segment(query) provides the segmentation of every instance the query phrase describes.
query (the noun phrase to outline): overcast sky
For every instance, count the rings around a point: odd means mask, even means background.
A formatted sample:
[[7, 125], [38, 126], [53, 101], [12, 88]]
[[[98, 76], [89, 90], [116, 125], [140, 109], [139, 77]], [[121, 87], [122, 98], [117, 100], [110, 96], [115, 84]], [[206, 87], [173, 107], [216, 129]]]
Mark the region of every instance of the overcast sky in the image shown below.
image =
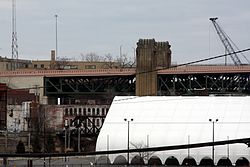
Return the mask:
[[[54, 15], [58, 14], [58, 56], [80, 59], [80, 53], [86, 54], [92, 52], [102, 56], [108, 53], [114, 56], [119, 55], [120, 47], [122, 48], [122, 53], [132, 56], [137, 41], [141, 38], [153, 38], [157, 41], [168, 41], [172, 46], [172, 58], [173, 62], [181, 63], [223, 54], [224, 50], [222, 45], [209, 18], [212, 17], [219, 17], [218, 22], [240, 49], [250, 48], [250, 0], [17, 0], [17, 33], [19, 49], [19, 58], [24, 59], [50, 59], [50, 50], [55, 48], [55, 19]], [[11, 57], [11, 0], [0, 0], [0, 55], [3, 56]], [[250, 53], [245, 51], [245, 55], [250, 59]], [[223, 59], [215, 61], [223, 64]]]

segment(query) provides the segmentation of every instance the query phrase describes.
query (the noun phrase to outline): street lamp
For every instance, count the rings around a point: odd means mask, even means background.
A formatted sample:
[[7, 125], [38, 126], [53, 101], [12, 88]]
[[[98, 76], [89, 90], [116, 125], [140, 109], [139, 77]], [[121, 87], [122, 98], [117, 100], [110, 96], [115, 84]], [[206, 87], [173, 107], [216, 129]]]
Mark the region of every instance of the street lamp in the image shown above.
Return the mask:
[[81, 150], [80, 145], [81, 140], [80, 136], [81, 130], [80, 132], [81, 123], [79, 118], [77, 121], [78, 138], [78, 152], [82, 151]]
[[68, 121], [69, 120], [65, 119], [65, 125], [64, 123], [65, 131], [65, 135], [64, 133], [65, 138], [65, 142], [64, 145], [65, 143], [64, 150], [65, 154], [66, 153], [67, 145], [67, 130], [69, 126]]
[[128, 135], [126, 136], [128, 136], [127, 143], [127, 151], [128, 149], [127, 156], [127, 165], [129, 165], [129, 126], [131, 121], [132, 123], [133, 119], [132, 118], [130, 119], [124, 118], [124, 121], [128, 123], [127, 126], [128, 124], [128, 129], [127, 127], [128, 131]]
[[214, 125], [217, 121], [218, 123], [218, 119], [212, 120], [214, 119], [209, 119], [209, 122], [213, 123], [212, 124], [212, 143], [213, 141], [212, 150], [212, 158], [214, 164]]
[[57, 31], [58, 27], [58, 15], [57, 14], [53, 16], [55, 16], [56, 25], [55, 26], [55, 32], [56, 30], [55, 34], [56, 32], [55, 36], [56, 34], [56, 40], [55, 38], [56, 42], [55, 40], [56, 44], [56, 59], [58, 59], [58, 29]]

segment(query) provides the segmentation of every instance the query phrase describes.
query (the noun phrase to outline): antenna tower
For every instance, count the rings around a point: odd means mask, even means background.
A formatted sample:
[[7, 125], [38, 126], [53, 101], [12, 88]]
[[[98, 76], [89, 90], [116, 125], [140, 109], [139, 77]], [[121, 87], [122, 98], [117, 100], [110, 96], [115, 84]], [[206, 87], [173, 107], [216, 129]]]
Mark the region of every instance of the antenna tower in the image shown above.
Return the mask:
[[16, 69], [18, 64], [17, 65], [18, 59], [18, 48], [17, 39], [16, 24], [16, 0], [12, 0], [12, 55], [11, 70], [15, 70]]

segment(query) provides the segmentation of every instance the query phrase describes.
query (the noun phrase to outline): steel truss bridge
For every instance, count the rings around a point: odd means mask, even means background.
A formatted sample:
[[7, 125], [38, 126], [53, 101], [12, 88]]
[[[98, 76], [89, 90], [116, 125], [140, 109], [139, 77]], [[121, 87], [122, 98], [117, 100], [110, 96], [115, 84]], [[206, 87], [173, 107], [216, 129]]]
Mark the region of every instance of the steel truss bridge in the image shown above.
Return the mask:
[[[44, 94], [48, 96], [53, 96], [58, 97], [64, 95], [101, 95], [105, 96], [107, 95], [111, 96], [120, 95], [135, 95], [136, 69], [135, 68], [111, 69], [87, 70], [55, 70], [9, 71], [0, 71], [0, 77], [24, 77], [28, 76], [30, 77], [34, 76], [35, 77], [40, 76], [44, 78]], [[248, 65], [237, 66], [209, 65], [193, 65], [191, 66], [170, 67], [172, 68], [157, 71], [157, 89], [158, 95], [184, 95], [217, 94], [250, 94], [250, 66]]]
[[[158, 95], [197, 95], [220, 94], [250, 94], [250, 66], [182, 66], [184, 67], [171, 68], [157, 71], [157, 89]], [[74, 73], [70, 76], [56, 75], [46, 76], [44, 77], [45, 95], [49, 96], [72, 95], [107, 95], [111, 96], [120, 95], [135, 95], [135, 90], [136, 74], [135, 69], [126, 69], [124, 70], [108, 70], [104, 73], [97, 74], [92, 72], [86, 73]]]

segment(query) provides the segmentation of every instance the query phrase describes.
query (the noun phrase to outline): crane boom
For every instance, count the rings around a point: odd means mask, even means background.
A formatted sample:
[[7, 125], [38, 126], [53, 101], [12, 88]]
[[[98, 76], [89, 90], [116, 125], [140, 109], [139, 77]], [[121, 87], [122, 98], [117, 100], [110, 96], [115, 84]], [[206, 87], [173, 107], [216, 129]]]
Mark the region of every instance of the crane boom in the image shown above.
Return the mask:
[[242, 63], [238, 56], [237, 55], [231, 43], [230, 42], [229, 37], [227, 35], [219, 25], [216, 21], [218, 19], [217, 17], [215, 18], [210, 18], [210, 19], [212, 22], [220, 39], [224, 46], [227, 53], [229, 53], [232, 60], [234, 64], [238, 66], [238, 65], [242, 65]]

